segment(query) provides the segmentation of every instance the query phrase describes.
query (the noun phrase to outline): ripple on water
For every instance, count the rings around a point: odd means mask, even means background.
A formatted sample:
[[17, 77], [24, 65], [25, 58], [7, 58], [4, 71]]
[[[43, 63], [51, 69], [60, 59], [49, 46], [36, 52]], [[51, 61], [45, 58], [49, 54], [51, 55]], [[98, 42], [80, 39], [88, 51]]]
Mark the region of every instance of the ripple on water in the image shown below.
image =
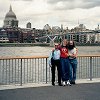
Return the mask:
[[[33, 47], [0, 47], [0, 55], [1, 57], [6, 56], [8, 57], [9, 56], [13, 57], [11, 56], [18, 56], [16, 57], [21, 56], [48, 56], [50, 52], [53, 48], [54, 47], [44, 47], [37, 46]], [[78, 48], [78, 52], [79, 56], [81, 54], [100, 54], [100, 47], [98, 46], [80, 46], [76, 47]]]

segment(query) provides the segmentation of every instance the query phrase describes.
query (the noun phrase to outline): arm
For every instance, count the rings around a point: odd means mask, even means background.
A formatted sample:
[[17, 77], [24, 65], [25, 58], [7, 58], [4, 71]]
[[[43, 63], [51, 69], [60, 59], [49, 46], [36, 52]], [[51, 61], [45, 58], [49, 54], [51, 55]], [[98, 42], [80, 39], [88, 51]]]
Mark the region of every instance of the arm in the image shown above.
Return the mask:
[[77, 48], [74, 48], [74, 52], [68, 55], [71, 57], [77, 57]]
[[52, 66], [51, 62], [52, 54], [52, 50], [49, 55], [49, 60], [48, 58], [49, 62], [49, 66], [51, 67]]

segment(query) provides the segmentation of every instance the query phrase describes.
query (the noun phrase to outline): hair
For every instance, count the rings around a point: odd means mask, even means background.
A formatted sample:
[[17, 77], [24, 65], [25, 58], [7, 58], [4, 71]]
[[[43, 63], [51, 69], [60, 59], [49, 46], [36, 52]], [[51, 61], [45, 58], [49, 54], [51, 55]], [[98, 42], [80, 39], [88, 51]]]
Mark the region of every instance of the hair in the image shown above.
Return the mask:
[[68, 43], [67, 39], [64, 39], [61, 44], [62, 48], [63, 46], [63, 42], [66, 41], [66, 47], [68, 47]]
[[68, 49], [70, 50], [74, 48], [75, 46], [75, 42], [73, 41], [72, 40], [73, 44], [74, 45], [70, 45], [70, 40], [68, 43]]

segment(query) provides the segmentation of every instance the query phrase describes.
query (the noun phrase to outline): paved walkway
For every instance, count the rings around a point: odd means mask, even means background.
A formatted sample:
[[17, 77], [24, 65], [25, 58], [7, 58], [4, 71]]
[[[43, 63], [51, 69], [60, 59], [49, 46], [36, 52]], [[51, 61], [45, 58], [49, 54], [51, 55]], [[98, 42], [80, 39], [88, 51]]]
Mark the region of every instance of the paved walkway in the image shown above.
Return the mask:
[[87, 82], [77, 81], [77, 84], [76, 85], [68, 86], [62, 87], [64, 86], [51, 86], [50, 84], [46, 84], [39, 86], [34, 86], [36, 85], [32, 86], [30, 85], [26, 87], [22, 86], [23, 87], [19, 86], [19, 88], [6, 89], [6, 90], [4, 89], [0, 90], [0, 100], [100, 100], [100, 80], [96, 81], [97, 80], [90, 82], [92, 81], [87, 80]]

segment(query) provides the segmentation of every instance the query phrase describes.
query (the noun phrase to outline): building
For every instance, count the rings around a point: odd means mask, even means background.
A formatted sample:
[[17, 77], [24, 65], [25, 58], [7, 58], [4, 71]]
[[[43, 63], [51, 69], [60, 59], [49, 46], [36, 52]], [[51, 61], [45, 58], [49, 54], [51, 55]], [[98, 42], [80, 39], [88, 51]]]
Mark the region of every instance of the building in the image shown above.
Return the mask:
[[5, 30], [1, 28], [0, 31], [0, 43], [4, 43], [9, 42], [8, 36], [7, 35], [6, 30]]
[[31, 28], [31, 23], [29, 21], [26, 25], [26, 28]]
[[17, 42], [21, 42], [21, 31], [19, 27], [18, 29], [18, 21], [16, 16], [12, 9], [12, 8], [10, 5], [9, 12], [5, 15], [4, 24], [0, 31], [0, 40], [3, 42], [8, 42], [12, 43]]
[[5, 28], [18, 27], [18, 21], [16, 16], [12, 9], [11, 5], [9, 11], [6, 15], [4, 21], [4, 26], [3, 27]]

